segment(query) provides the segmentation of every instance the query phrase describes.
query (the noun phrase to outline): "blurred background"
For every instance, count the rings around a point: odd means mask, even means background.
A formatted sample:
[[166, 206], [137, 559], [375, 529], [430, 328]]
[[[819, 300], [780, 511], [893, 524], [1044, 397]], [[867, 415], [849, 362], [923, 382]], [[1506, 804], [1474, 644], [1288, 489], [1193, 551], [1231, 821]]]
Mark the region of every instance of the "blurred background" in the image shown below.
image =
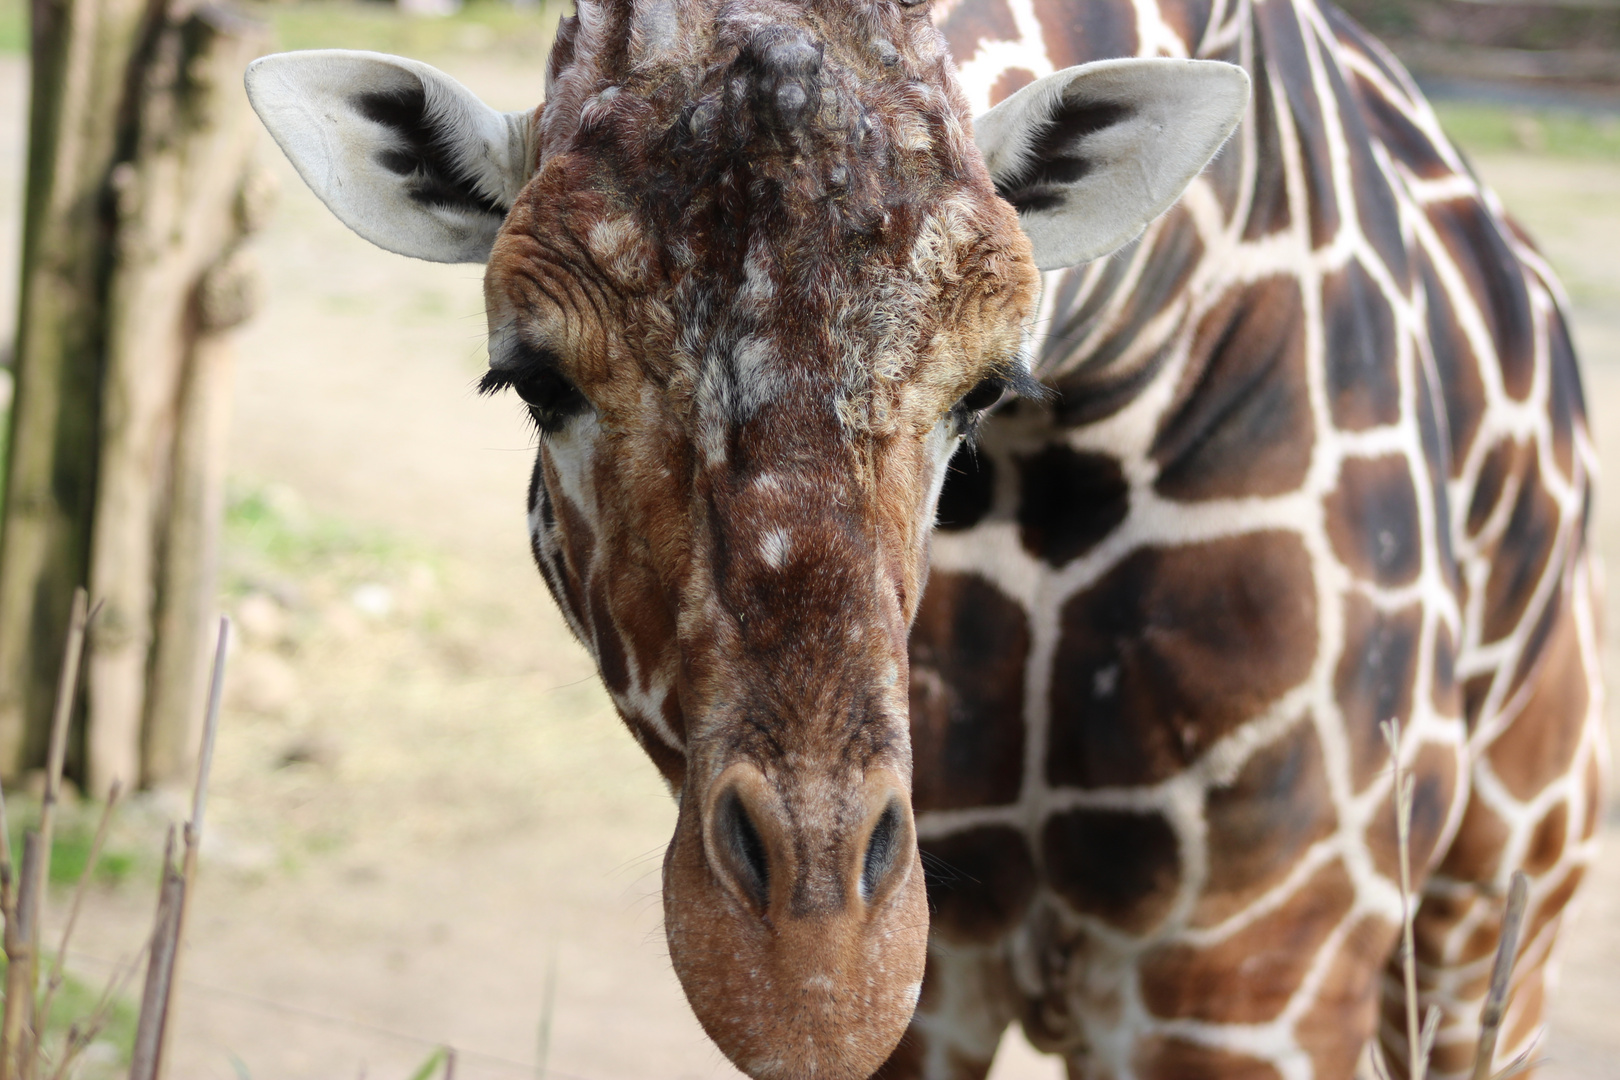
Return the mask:
[[[736, 1076], [695, 1025], [667, 963], [660, 924], [659, 867], [674, 808], [649, 763], [620, 728], [584, 654], [570, 639], [527, 556], [523, 501], [533, 446], [513, 400], [477, 398], [472, 387], [485, 362], [480, 268], [431, 265], [387, 255], [353, 236], [313, 199], [266, 137], [254, 154], [279, 189], [268, 224], [249, 241], [264, 299], [236, 339], [219, 591], [239, 630], [212, 786], [209, 829], [180, 994], [174, 1077], [409, 1077], [437, 1045], [457, 1047], [457, 1077], [543, 1076], [600, 1080]], [[1443, 0], [1357, 0], [1346, 5], [1407, 59], [1432, 90], [1446, 126], [1552, 259], [1570, 292], [1593, 420], [1612, 476], [1620, 475], [1604, 415], [1620, 404], [1620, 10], [1615, 0], [1511, 5]], [[503, 111], [541, 100], [545, 51], [560, 8], [486, 0], [402, 0], [401, 5], [329, 1], [256, 5], [274, 48], [347, 47], [402, 53], [436, 64]], [[1620, 1072], [1620, 850], [1611, 846], [1570, 931], [1547, 1077], [1593, 1080]], [[93, 995], [114, 963], [136, 952], [149, 922], [161, 829], [183, 809], [163, 793], [134, 799], [119, 819], [78, 937], [70, 990]], [[0, 343], [14, 338], [28, 96], [26, 0], [0, 0]], [[1051, 1080], [1061, 1072], [1011, 1035], [995, 1080]], [[88, 811], [70, 807], [54, 877], [70, 882], [90, 827]], [[124, 1007], [87, 1064], [111, 1070], [126, 1052], [130, 1011]], [[1620, 499], [1602, 499], [1596, 537], [1613, 565], [1620, 565]]]

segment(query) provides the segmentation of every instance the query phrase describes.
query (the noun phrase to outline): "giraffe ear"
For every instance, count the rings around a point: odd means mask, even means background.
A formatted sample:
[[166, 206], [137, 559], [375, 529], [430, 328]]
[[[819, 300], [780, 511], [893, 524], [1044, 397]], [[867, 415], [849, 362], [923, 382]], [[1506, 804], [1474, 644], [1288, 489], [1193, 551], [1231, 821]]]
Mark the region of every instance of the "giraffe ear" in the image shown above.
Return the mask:
[[1228, 138], [1245, 112], [1249, 96], [1249, 78], [1242, 68], [1224, 62], [1160, 59], [1107, 60], [1069, 68], [1025, 86], [975, 121], [975, 138], [999, 193], [1019, 211], [1020, 223], [1031, 242], [1036, 263], [1042, 270], [1059, 269], [1105, 256], [1133, 240], [1155, 218], [1169, 208]]
[[245, 78], [250, 103], [305, 182], [339, 219], [364, 238], [395, 253], [438, 262], [485, 262], [509, 208], [531, 173], [534, 149], [531, 112], [501, 113], [487, 106], [463, 86], [428, 65], [402, 58], [359, 51], [322, 50], [276, 54], [258, 59], [248, 67]]

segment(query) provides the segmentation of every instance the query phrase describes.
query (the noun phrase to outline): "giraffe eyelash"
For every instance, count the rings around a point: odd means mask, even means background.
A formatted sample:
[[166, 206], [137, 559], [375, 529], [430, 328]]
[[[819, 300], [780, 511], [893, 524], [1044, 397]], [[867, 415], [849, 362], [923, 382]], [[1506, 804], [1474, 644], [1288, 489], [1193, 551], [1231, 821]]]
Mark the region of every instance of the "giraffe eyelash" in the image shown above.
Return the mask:
[[569, 420], [589, 409], [592, 404], [579, 388], [561, 372], [554, 356], [525, 348], [521, 361], [509, 368], [491, 369], [480, 379], [477, 389], [480, 395], [492, 395], [508, 389], [513, 391], [524, 401], [531, 421], [542, 436], [559, 433]]
[[1009, 397], [1037, 402], [1049, 400], [1056, 396], [1054, 391], [1040, 382], [1024, 364], [1015, 362], [994, 370], [958, 400], [951, 410], [959, 432], [971, 445], [975, 444], [983, 421], [990, 411]]

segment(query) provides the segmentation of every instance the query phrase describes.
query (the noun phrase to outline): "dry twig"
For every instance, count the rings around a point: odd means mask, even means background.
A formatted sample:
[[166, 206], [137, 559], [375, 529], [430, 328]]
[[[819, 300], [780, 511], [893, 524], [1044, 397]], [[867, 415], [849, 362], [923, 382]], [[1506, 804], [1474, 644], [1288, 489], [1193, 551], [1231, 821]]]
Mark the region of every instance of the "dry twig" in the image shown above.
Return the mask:
[[191, 817], [183, 828], [184, 852], [174, 934], [175, 940], [164, 1004], [165, 1021], [162, 1027], [154, 1076], [162, 1077], [166, 1072], [165, 1062], [173, 1027], [167, 1020], [172, 1011], [173, 986], [178, 982], [182, 942], [187, 924], [188, 901], [194, 890], [202, 835], [207, 791], [223, 694], [224, 670], [228, 652], [231, 626], [229, 617], [221, 616], [219, 626], [194, 787]]
[[[1413, 782], [1400, 766], [1400, 745], [1401, 731], [1399, 721], [1393, 718], [1382, 723], [1381, 728], [1391, 753], [1399, 867], [1399, 888], [1402, 910], [1401, 957], [1404, 981], [1409, 1060], [1408, 1071], [1411, 1080], [1422, 1080], [1427, 1072], [1428, 1054], [1425, 1044], [1425, 1029], [1430, 1026], [1428, 1017], [1420, 1026], [1415, 951], [1415, 906], [1411, 882], [1410, 851], [1410, 828]], [[1438, 1014], [1431, 1011], [1433, 1022], [1438, 1024]], [[1432, 1046], [1432, 1032], [1426, 1041]]]
[[175, 830], [172, 825], [168, 832], [162, 866], [162, 879], [150, 946], [143, 992], [128, 1080], [156, 1080], [172, 988], [174, 959], [178, 950], [179, 926], [185, 881], [174, 866]]
[[[1495, 955], [1488, 992], [1481, 1014], [1481, 1027], [1472, 1076], [1473, 1080], [1492, 1080], [1491, 1068], [1502, 1023], [1505, 1015], [1513, 968], [1517, 957], [1519, 938], [1528, 902], [1529, 880], [1526, 872], [1519, 870], [1512, 875], [1497, 951]], [[1528, 1068], [1528, 1051], [1500, 1073], [1499, 1080]]]
[[[79, 587], [74, 594], [53, 713], [45, 792], [38, 829], [25, 834], [23, 860], [14, 890], [4, 889], [4, 946], [8, 964], [3, 1018], [0, 1022], [0, 1080], [33, 1077], [39, 1038], [33, 1010], [39, 952], [38, 937], [43, 918], [56, 806], [65, 751], [66, 731], [75, 699], [86, 628], [90, 615], [86, 591]], [[7, 836], [0, 879], [9, 878], [10, 852]], [[0, 835], [6, 823], [0, 819]]]
[[62, 1058], [49, 1080], [65, 1080], [67, 1073], [78, 1054], [91, 1045], [99, 1035], [109, 1019], [113, 1003], [122, 996], [129, 982], [140, 966], [138, 954], [115, 968], [88, 1020], [82, 1024], [76, 1023], [70, 1026]]
[[64, 766], [67, 732], [74, 705], [87, 627], [96, 612], [88, 609], [88, 595], [83, 587], [75, 589], [70, 616], [69, 631], [61, 667], [53, 715], [47, 761], [46, 782], [39, 822], [39, 831], [43, 840], [44, 860], [39, 888], [43, 889], [48, 877], [54, 833], [54, 823]]
[[[55, 997], [64, 979], [64, 964], [85, 896], [99, 862], [114, 810], [121, 796], [121, 785], [115, 781], [110, 790], [94, 835], [86, 864], [77, 882], [58, 950], [53, 960], [36, 1025], [38, 1041], [42, 1043], [47, 1028]], [[63, 1062], [72, 1061], [65, 1043]]]

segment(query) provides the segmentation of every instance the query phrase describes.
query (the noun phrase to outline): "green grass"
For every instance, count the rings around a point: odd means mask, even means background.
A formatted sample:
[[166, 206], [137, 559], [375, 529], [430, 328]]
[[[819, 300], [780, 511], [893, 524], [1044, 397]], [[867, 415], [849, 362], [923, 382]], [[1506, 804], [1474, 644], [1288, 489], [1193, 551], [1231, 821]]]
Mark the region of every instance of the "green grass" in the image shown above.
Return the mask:
[[497, 52], [533, 58], [536, 64], [544, 63], [558, 19], [567, 7], [555, 0], [522, 10], [502, 0], [471, 0], [455, 15], [439, 18], [402, 16], [392, 4], [375, 0], [327, 0], [323, 2], [255, 4], [252, 9], [272, 25], [277, 49], [342, 48], [373, 50], [429, 59], [444, 54]]
[[[88, 863], [99, 806], [66, 806], [59, 811], [54, 830], [49, 881], [54, 886], [71, 887], [78, 882]], [[99, 857], [94, 878], [96, 884], [115, 888], [128, 880], [145, 861], [132, 852], [118, 849], [116, 841], [111, 838]], [[15, 857], [21, 859], [23, 831], [38, 826], [39, 812], [37, 801], [29, 800], [27, 806], [15, 803], [8, 807], [12, 849]]]
[[[111, 1048], [111, 1054], [81, 1056], [71, 1074], [79, 1080], [110, 1080], [123, 1075], [129, 1065], [138, 1021], [137, 1008], [126, 996], [119, 995], [109, 1002], [103, 1025], [92, 1046], [101, 1045]], [[105, 983], [93, 983], [64, 971], [63, 980], [54, 997], [46, 1027], [45, 1048], [54, 1062], [70, 1029], [87, 1023], [95, 1012], [106, 988]], [[35, 1008], [43, 1004], [46, 982], [54, 954], [47, 952], [39, 966], [39, 994]], [[6, 958], [0, 953], [0, 983], [7, 968]]]
[[[403, 16], [386, 0], [325, 0], [321, 2], [269, 3], [250, 1], [243, 6], [272, 26], [276, 49], [341, 48], [373, 50], [427, 58], [446, 54], [494, 51], [534, 57], [536, 63], [544, 62], [559, 15], [572, 8], [563, 0], [543, 0], [539, 7], [517, 8], [503, 0], [470, 0], [458, 14], [441, 18]], [[17, 54], [27, 51], [27, 0], [0, 0], [0, 54]]]
[[27, 0], [0, 0], [0, 55], [9, 54], [18, 54], [28, 51], [28, 27], [26, 11]]
[[341, 580], [369, 579], [379, 571], [411, 558], [420, 561], [425, 556], [408, 544], [373, 530], [369, 530], [307, 512], [292, 494], [277, 488], [235, 487], [228, 493], [225, 526], [226, 580], [222, 583], [227, 594], [252, 588], [256, 570], [301, 577], [324, 575]]
[[1549, 157], [1620, 161], [1620, 116], [1601, 116], [1565, 111], [1516, 109], [1470, 103], [1442, 102], [1435, 105], [1436, 112], [1450, 137], [1464, 151], [1473, 155], [1497, 153], [1531, 153]]

